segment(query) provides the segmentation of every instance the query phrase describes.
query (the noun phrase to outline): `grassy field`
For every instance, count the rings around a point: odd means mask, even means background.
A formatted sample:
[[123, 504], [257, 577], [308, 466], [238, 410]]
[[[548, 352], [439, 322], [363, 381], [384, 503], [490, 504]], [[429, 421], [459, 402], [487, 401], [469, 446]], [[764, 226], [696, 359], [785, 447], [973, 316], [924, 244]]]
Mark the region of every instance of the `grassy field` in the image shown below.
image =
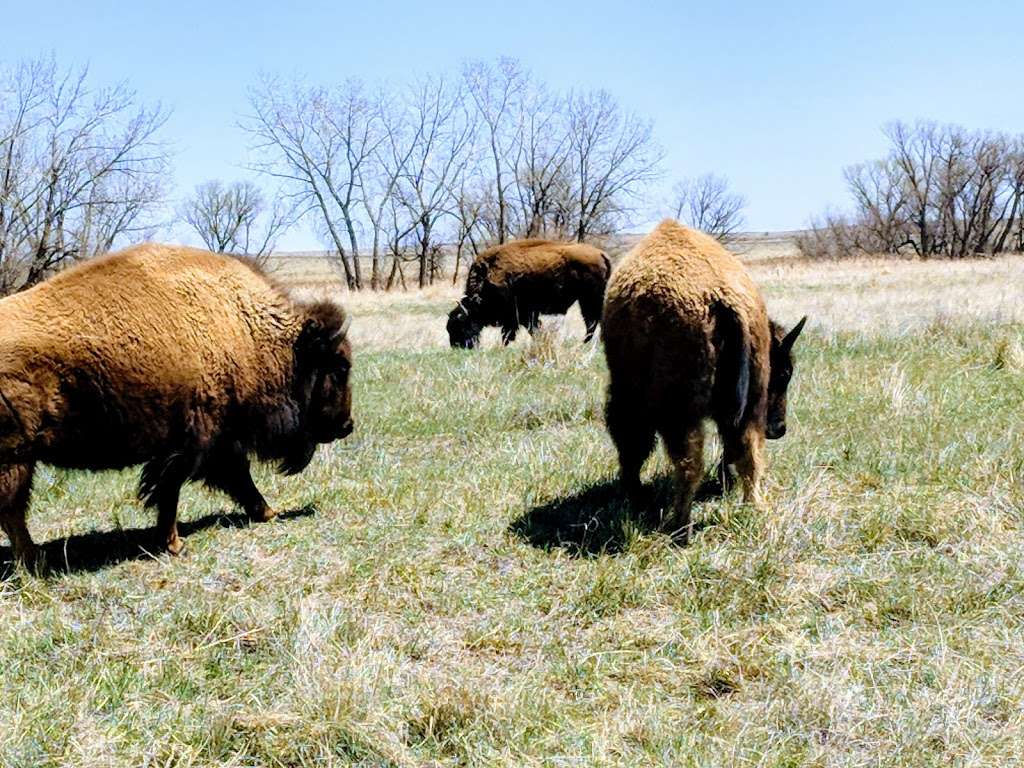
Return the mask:
[[[11, 568], [0, 585], [0, 765], [6, 766], [800, 766], [1015, 765], [1024, 744], [1024, 259], [955, 264], [871, 263], [756, 267], [774, 315], [788, 324], [808, 312], [790, 399], [789, 436], [769, 445], [768, 512], [756, 513], [733, 496], [696, 507], [699, 534], [684, 548], [633, 519], [614, 485], [615, 454], [601, 422], [605, 369], [599, 347], [582, 348], [579, 316], [503, 350], [490, 330], [481, 351], [466, 354], [446, 348], [443, 316], [456, 296], [449, 288], [404, 295], [347, 297], [354, 318], [356, 434], [320, 454], [303, 476], [285, 479], [261, 471], [257, 480], [283, 518], [251, 528], [219, 497], [195, 488], [182, 497], [186, 555], [150, 557], [138, 547], [152, 521], [133, 500], [137, 472], [90, 475], [42, 470], [29, 525], [62, 571], [41, 579]], [[662, 503], [668, 500], [667, 464], [659, 454], [646, 471]]]

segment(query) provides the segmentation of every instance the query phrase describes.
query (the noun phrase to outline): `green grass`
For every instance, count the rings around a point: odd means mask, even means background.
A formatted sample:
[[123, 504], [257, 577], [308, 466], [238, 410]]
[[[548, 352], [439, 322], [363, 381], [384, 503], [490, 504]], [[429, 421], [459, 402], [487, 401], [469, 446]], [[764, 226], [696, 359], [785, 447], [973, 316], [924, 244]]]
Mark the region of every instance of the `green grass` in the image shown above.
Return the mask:
[[[187, 553], [178, 559], [139, 555], [140, 529], [153, 523], [133, 500], [136, 472], [89, 475], [46, 470], [39, 475], [30, 527], [52, 556], [66, 547], [72, 571], [39, 578], [14, 569], [0, 585], [0, 766], [647, 765], [998, 765], [1018, 760], [1024, 745], [1024, 460], [1022, 328], [936, 325], [896, 338], [805, 334], [791, 396], [789, 436], [769, 445], [768, 512], [756, 513], [734, 496], [695, 508], [702, 527], [689, 547], [680, 547], [633, 519], [614, 485], [615, 455], [601, 422], [605, 374], [601, 354], [575, 346], [491, 348], [471, 354], [439, 349], [363, 353], [356, 363], [356, 434], [322, 453], [298, 479], [261, 471], [257, 480], [275, 506], [297, 512], [268, 525], [244, 526], [224, 499], [197, 488], [184, 494]], [[667, 500], [666, 463], [659, 453], [646, 472]]]

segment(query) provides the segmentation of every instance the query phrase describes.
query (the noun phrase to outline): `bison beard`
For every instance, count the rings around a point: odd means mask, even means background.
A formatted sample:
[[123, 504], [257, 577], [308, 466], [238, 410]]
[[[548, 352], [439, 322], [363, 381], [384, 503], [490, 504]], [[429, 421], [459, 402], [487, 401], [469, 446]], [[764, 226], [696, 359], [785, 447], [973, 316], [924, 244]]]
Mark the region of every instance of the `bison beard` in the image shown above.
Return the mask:
[[145, 245], [83, 263], [23, 293], [0, 301], [0, 504], [0, 525], [11, 541], [16, 558], [31, 565], [37, 553], [24, 521], [36, 462], [94, 471], [143, 464], [139, 485], [139, 498], [157, 509], [156, 544], [174, 554], [182, 549], [176, 526], [178, 496], [183, 483], [197, 480], [232, 497], [253, 520], [269, 520], [274, 514], [251, 479], [250, 457], [276, 462], [282, 473], [297, 474], [309, 464], [318, 445], [346, 436], [352, 431], [350, 371], [351, 355], [345, 312], [332, 302], [298, 303], [243, 260], [188, 248]]

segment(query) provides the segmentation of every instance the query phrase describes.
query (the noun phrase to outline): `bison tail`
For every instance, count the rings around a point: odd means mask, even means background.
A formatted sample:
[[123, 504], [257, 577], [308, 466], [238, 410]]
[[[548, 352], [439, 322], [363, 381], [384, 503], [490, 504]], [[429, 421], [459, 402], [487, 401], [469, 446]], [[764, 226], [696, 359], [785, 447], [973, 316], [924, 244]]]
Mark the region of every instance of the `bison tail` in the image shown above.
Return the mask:
[[716, 386], [721, 398], [721, 412], [729, 418], [733, 427], [739, 427], [743, 421], [747, 410], [751, 373], [751, 338], [746, 324], [733, 308], [720, 303], [715, 308], [716, 335], [718, 343], [718, 350], [716, 376]]

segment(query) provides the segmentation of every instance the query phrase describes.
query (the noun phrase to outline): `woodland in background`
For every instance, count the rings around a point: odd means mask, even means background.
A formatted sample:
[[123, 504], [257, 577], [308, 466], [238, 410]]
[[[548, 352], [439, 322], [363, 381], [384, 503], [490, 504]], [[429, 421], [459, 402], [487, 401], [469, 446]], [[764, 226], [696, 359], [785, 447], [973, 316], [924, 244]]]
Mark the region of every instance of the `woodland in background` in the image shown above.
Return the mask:
[[[741, 229], [746, 202], [721, 176], [706, 174], [677, 182], [668, 201], [652, 202], [651, 193], [663, 179], [663, 153], [649, 121], [625, 109], [605, 90], [554, 91], [512, 59], [467, 62], [454, 76], [424, 76], [404, 84], [373, 87], [353, 78], [325, 86], [267, 75], [249, 89], [247, 113], [239, 118], [255, 177], [264, 181], [209, 179], [176, 205], [170, 200], [172, 157], [162, 133], [168, 112], [142, 103], [126, 84], [96, 88], [84, 68], [63, 70], [52, 58], [26, 61], [0, 71], [0, 296], [33, 285], [65, 264], [154, 236], [180, 221], [212, 250], [266, 258], [287, 230], [302, 222], [320, 237], [350, 289], [426, 286], [447, 275], [455, 279], [468, 260], [490, 245], [525, 237], [598, 241], [639, 221], [672, 215], [725, 241]], [[958, 258], [1024, 250], [1024, 138], [927, 122], [886, 126], [890, 149], [884, 158], [851, 166], [843, 172], [853, 202], [849, 212], [828, 212], [797, 238], [802, 254], [816, 259], [880, 254]]]
[[91, 87], [86, 69], [61, 70], [51, 58], [24, 62], [0, 74], [0, 296], [30, 286], [64, 263], [106, 252], [119, 240], [141, 240], [153, 233], [165, 194], [169, 160], [168, 150], [156, 137], [167, 116], [160, 107], [139, 106], [135, 94], [123, 84], [105, 88]]
[[[265, 77], [248, 93], [252, 113], [241, 122], [252, 141], [256, 169], [277, 181], [299, 217], [311, 222], [340, 261], [350, 289], [392, 287], [405, 262], [414, 263], [419, 286], [431, 283], [438, 272], [443, 243], [451, 246], [456, 263], [487, 245], [517, 238], [542, 236], [580, 241], [614, 232], [626, 222], [650, 183], [659, 177], [663, 152], [654, 140], [651, 122], [625, 110], [604, 90], [557, 93], [536, 80], [513, 59], [466, 63], [458, 77], [425, 77], [399, 87], [372, 89], [355, 79], [329, 87]], [[370, 275], [363, 274], [362, 258], [369, 258]]]
[[[443, 274], [459, 275], [459, 268], [483, 248], [517, 238], [538, 236], [583, 241], [617, 232], [651, 213], [649, 192], [662, 177], [663, 154], [650, 121], [626, 110], [605, 90], [553, 91], [512, 59], [468, 62], [455, 75], [423, 77], [396, 85], [369, 85], [352, 78], [328, 86], [267, 76], [248, 89], [248, 111], [239, 118], [255, 179], [202, 181], [183, 201], [170, 201], [172, 156], [161, 133], [168, 113], [160, 107], [143, 105], [126, 84], [96, 88], [84, 68], [63, 70], [51, 56], [0, 68], [0, 295], [31, 286], [65, 264], [171, 231], [181, 222], [209, 249], [265, 259], [288, 229], [302, 222], [319, 236], [351, 289], [431, 284]], [[672, 199], [659, 206], [725, 239], [742, 221], [743, 198], [729, 192], [726, 180], [710, 174], [676, 184]]]
[[954, 258], [1024, 251], [1024, 136], [1013, 136], [921, 121], [912, 125], [898, 121], [885, 127], [890, 149], [884, 158], [847, 167], [843, 173], [854, 203], [851, 213], [827, 213], [798, 239], [803, 255], [820, 259], [883, 254]]

